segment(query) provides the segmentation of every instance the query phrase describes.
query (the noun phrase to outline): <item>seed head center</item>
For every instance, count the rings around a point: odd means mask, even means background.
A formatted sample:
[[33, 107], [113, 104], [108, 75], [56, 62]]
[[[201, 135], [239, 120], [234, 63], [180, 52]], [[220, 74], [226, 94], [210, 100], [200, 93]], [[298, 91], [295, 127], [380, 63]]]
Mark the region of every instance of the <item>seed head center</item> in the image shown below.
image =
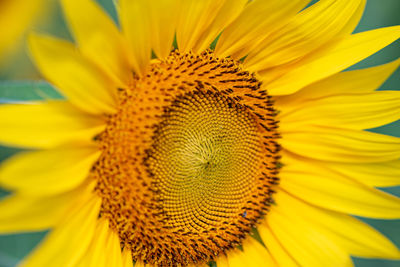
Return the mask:
[[265, 214], [271, 201], [272, 187], [277, 181], [277, 164], [279, 148], [277, 138], [275, 114], [270, 97], [260, 89], [260, 82], [251, 74], [243, 70], [238, 62], [228, 59], [217, 59], [211, 51], [199, 55], [172, 53], [167, 59], [154, 61], [144, 76], [134, 78], [130, 87], [118, 90], [118, 112], [109, 117], [106, 130], [97, 138], [103, 152], [90, 174], [97, 182], [96, 191], [102, 199], [101, 216], [107, 218], [113, 231], [117, 232], [121, 241], [121, 246], [130, 249], [135, 260], [140, 260], [159, 266], [185, 266], [192, 263], [207, 262], [221, 253], [240, 244], [242, 240]]

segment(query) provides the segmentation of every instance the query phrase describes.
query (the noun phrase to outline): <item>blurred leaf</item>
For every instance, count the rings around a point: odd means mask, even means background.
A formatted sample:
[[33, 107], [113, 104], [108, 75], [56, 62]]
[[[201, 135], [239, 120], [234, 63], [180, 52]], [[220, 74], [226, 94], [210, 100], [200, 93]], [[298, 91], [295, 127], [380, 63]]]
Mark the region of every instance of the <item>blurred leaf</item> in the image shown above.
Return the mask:
[[115, 1], [105, 0], [96, 0], [104, 9], [109, 15], [113, 20], [118, 27], [119, 25], [119, 24], [116, 7], [116, 3], [113, 2]]
[[24, 149], [10, 147], [2, 146], [0, 144], [0, 163], [4, 160], [18, 152], [22, 151]]
[[398, 267], [399, 265], [399, 261], [395, 260], [388, 260], [374, 259], [360, 258], [356, 258], [354, 257], [353, 259], [355, 266], [362, 267]]
[[51, 99], [63, 99], [62, 95], [53, 87], [48, 83], [43, 81], [2, 81], [0, 84], [0, 103], [15, 102], [36, 100]]
[[372, 129], [369, 130], [376, 133], [379, 133], [393, 136], [398, 137], [400, 137], [400, 120], [399, 120], [389, 124]]
[[0, 249], [0, 267], [12, 267], [16, 265], [22, 259], [35, 247], [46, 234], [48, 232], [37, 232], [35, 233], [12, 234], [1, 236]]
[[[0, 163], [6, 159], [19, 152], [23, 151], [23, 149], [3, 146], [0, 145]], [[4, 197], [11, 193], [1, 188], [0, 189], [0, 200]], [[0, 248], [0, 267], [1, 267], [1, 250]], [[0, 246], [2, 242], [2, 241], [0, 238]]]

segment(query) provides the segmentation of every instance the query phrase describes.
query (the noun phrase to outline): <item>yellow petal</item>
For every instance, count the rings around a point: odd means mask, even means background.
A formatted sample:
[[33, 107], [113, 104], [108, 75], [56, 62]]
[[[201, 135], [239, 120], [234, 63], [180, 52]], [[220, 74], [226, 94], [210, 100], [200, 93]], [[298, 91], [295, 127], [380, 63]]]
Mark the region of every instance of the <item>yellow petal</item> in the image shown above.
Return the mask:
[[82, 112], [67, 102], [63, 101], [49, 101], [47, 102], [40, 102], [25, 104], [6, 104], [0, 105], [0, 120], [2, 124], [2, 129], [0, 132], [0, 143], [13, 145], [20, 147], [43, 148], [50, 148], [63, 143], [74, 141], [74, 142], [87, 143], [91, 142], [93, 137], [104, 129], [105, 124], [101, 117], [96, 117]]
[[274, 260], [273, 260], [269, 251], [257, 241], [253, 238], [252, 237], [248, 237], [248, 238], [244, 240], [242, 244], [244, 256], [248, 259], [250, 266], [270, 266], [268, 267], [278, 266]]
[[151, 46], [158, 58], [164, 58], [168, 56], [172, 50], [172, 46], [175, 35], [175, 31], [178, 19], [177, 12], [179, 9], [182, 0], [160, 0], [156, 1], [149, 1], [149, 6], [151, 33]]
[[118, 233], [115, 233], [112, 229], [108, 228], [108, 234], [105, 249], [102, 253], [104, 253], [107, 257], [106, 261], [104, 263], [104, 267], [113, 266], [118, 266], [122, 267], [123, 265], [121, 248]]
[[362, 2], [365, 6], [365, 1], [358, 0], [354, 1], [342, 0], [322, 0], [301, 12], [297, 15], [286, 25], [270, 35], [270, 36], [254, 48], [249, 54], [244, 63], [247, 69], [254, 70], [260, 70], [269, 68], [289, 62], [305, 56], [329, 41], [333, 38], [341, 35], [343, 29], [351, 19], [358, 9]]
[[128, 44], [130, 63], [137, 75], [141, 75], [149, 63], [151, 58], [151, 29], [149, 9], [149, 1], [139, 0], [131, 1], [133, 0], [120, 0], [118, 8], [120, 21], [123, 33], [126, 37]]
[[326, 168], [321, 165], [311, 163], [301, 158], [290, 156], [286, 153], [283, 157], [283, 163], [285, 164], [280, 173], [281, 180], [280, 187], [291, 194], [305, 201], [314, 205], [335, 211], [366, 217], [391, 219], [400, 218], [400, 199], [392, 195], [383, 192], [377, 189], [369, 187], [350, 178], [341, 175], [333, 170]]
[[114, 112], [115, 93], [117, 86], [109, 79], [105, 73], [87, 59], [83, 57], [75, 47], [69, 42], [46, 36], [31, 34], [29, 37], [30, 50], [36, 64], [44, 76], [50, 81], [76, 106], [87, 112], [97, 114], [110, 113]]
[[134, 266], [137, 267], [144, 267], [147, 265], [143, 264], [145, 263], [139, 260], [137, 261], [136, 262]]
[[124, 250], [123, 248], [122, 257], [122, 267], [131, 267], [135, 266], [133, 264], [132, 254], [130, 250], [130, 249], [125, 248]]
[[237, 249], [232, 249], [234, 250], [230, 250], [227, 254], [227, 257], [229, 265], [229, 267], [237, 267], [250, 266], [254, 266], [252, 263], [251, 259], [248, 259], [244, 253], [241, 250]]
[[120, 244], [118, 235], [111, 230], [109, 226], [108, 219], [103, 219], [98, 220], [96, 224], [95, 234], [87, 250], [86, 254], [82, 258], [78, 265], [84, 267], [102, 267], [115, 266], [122, 267], [122, 256]]
[[359, 163], [364, 162], [381, 162], [394, 160], [400, 158], [400, 138], [359, 130], [344, 129], [323, 127], [314, 127], [310, 125], [295, 132], [296, 131], [283, 133], [280, 143], [284, 148], [293, 153], [318, 160], [326, 161]]
[[123, 81], [126, 81], [130, 74], [130, 70], [126, 56], [127, 52], [126, 45], [123, 40], [119, 31], [109, 16], [92, 0], [63, 0], [61, 1], [66, 18], [77, 42], [78, 42], [80, 51], [89, 58], [93, 60], [98, 66], [100, 66], [116, 80], [120, 85], [118, 86], [123, 86]]
[[251, 50], [253, 46], [269, 36], [271, 32], [286, 24], [289, 20], [310, 2], [309, 0], [275, 0], [271, 1], [259, 0], [255, 0], [250, 2], [236, 20], [231, 23], [223, 32], [220, 37], [215, 50], [217, 55], [223, 57], [231, 56], [236, 59], [239, 59], [247, 55]]
[[[284, 95], [291, 94], [312, 83], [320, 80], [339, 72], [371, 55], [388, 45], [400, 37], [400, 26], [393, 26], [355, 34], [331, 43], [331, 45], [323, 47], [322, 48], [292, 65], [286, 68], [278, 70], [280, 77], [271, 82], [267, 82], [264, 88], [268, 90], [271, 95]], [[271, 75], [275, 77], [275, 74], [266, 72], [262, 74], [266, 77]], [[275, 73], [277, 70], [273, 70]]]
[[89, 171], [101, 153], [97, 147], [60, 147], [50, 150], [37, 151], [20, 153], [1, 163], [0, 174], [0, 185], [5, 188], [18, 191], [19, 193], [31, 195], [46, 195], [55, 194], [68, 191], [76, 187], [80, 184], [87, 178]]
[[76, 192], [71, 192], [60, 195], [40, 198], [27, 196], [17, 193], [6, 197], [0, 201], [0, 233], [5, 234], [21, 232], [40, 231], [53, 227], [64, 218], [66, 209], [67, 209], [76, 196]]
[[90, 186], [86, 192], [82, 194], [81, 198], [79, 201], [69, 213], [65, 214], [64, 220], [52, 230], [41, 244], [22, 262], [20, 266], [29, 267], [58, 266], [60, 267], [73, 266], [77, 264], [80, 258], [84, 256], [88, 247], [94, 236], [100, 208], [101, 200], [98, 196], [92, 193], [93, 186]]
[[370, 93], [379, 88], [386, 80], [400, 65], [400, 59], [395, 60], [395, 61], [382, 65], [364, 69], [342, 72], [336, 74], [320, 81], [312, 84], [291, 95], [281, 96], [276, 97], [275, 104], [282, 113], [286, 113], [299, 108], [299, 105], [303, 105], [307, 101], [335, 95], [349, 95]]
[[281, 114], [280, 118], [281, 124], [280, 130], [283, 132], [296, 131], [300, 128], [308, 126], [305, 125], [323, 125], [330, 126], [335, 125], [346, 128], [355, 129], [366, 129], [373, 128], [393, 122], [400, 119], [400, 91], [377, 91], [377, 92], [353, 95], [341, 95], [328, 97], [308, 102], [295, 108], [291, 113]]
[[296, 222], [300, 221], [305, 224], [309, 224], [322, 235], [333, 241], [341, 247], [345, 249], [347, 253], [359, 257], [381, 258], [392, 259], [400, 259], [400, 252], [393, 243], [373, 228], [353, 217], [339, 213], [317, 208], [307, 204], [281, 190], [276, 193], [275, 198], [277, 205], [273, 207], [272, 213], [276, 209], [285, 214], [291, 221]]
[[379, 163], [357, 164], [335, 163], [329, 163], [324, 165], [340, 173], [345, 176], [353, 178], [362, 183], [372, 187], [387, 187], [400, 185], [400, 160], [393, 160], [395, 161], [383, 162]]
[[218, 255], [215, 261], [216, 261], [217, 267], [230, 267], [228, 260], [228, 258], [224, 255]]
[[104, 266], [107, 259], [110, 255], [110, 253], [106, 251], [106, 244], [109, 230], [109, 225], [107, 219], [99, 219], [93, 227], [95, 227], [95, 233], [85, 253], [84, 257], [82, 257], [77, 265], [84, 267], [100, 267]]
[[195, 45], [198, 40], [203, 33], [211, 24], [214, 20], [226, 1], [226, 0], [219, 1], [211, 0], [204, 0], [200, 1], [196, 0], [183, 0], [180, 8], [179, 19], [177, 26], [176, 32], [176, 36], [179, 49], [182, 52], [187, 52], [191, 50]]
[[[12, 58], [21, 47], [19, 43], [26, 31], [30, 29], [34, 25], [36, 20], [41, 16], [43, 16], [43, 11], [46, 10], [46, 1], [42, 0], [33, 0], [29, 1], [19, 0], [15, 0], [11, 1], [2, 1], [0, 12], [0, 27], [1, 31], [0, 46], [0, 66], [3, 68]], [[10, 23], [11, 20], [14, 23]]]
[[[287, 162], [287, 157], [291, 157], [298, 158], [298, 160], [305, 160], [309, 166], [321, 166], [329, 169], [338, 175], [352, 179], [371, 187], [387, 187], [400, 185], [400, 160], [398, 159], [391, 161], [386, 162], [368, 163], [350, 163], [328, 162], [321, 161], [317, 160], [313, 160], [308, 158], [303, 158], [289, 154], [284, 151], [283, 154]], [[328, 172], [331, 174], [333, 172]]]
[[293, 220], [292, 218], [275, 207], [272, 207], [267, 217], [267, 221], [270, 228], [273, 233], [281, 242], [281, 243], [292, 257], [296, 259], [300, 266], [308, 266], [312, 267], [323, 266], [353, 266], [350, 255], [339, 245], [325, 236], [320, 234], [317, 229], [315, 229], [313, 225], [299, 220]]
[[224, 4], [209, 27], [200, 35], [193, 48], [193, 51], [200, 53], [209, 47], [210, 45], [225, 28], [233, 21], [237, 18], [242, 11], [244, 7], [248, 1], [246, 0], [227, 0]]
[[359, 5], [357, 9], [353, 14], [350, 19], [344, 27], [342, 28], [341, 33], [341, 34], [345, 35], [353, 33], [356, 28], [358, 25], [364, 13], [365, 8], [366, 6], [367, 0], [361, 0]]
[[291, 256], [283, 247], [279, 242], [279, 241], [271, 231], [266, 224], [262, 224], [257, 227], [257, 229], [264, 243], [267, 247], [271, 254], [274, 260], [277, 262], [278, 266], [293, 267], [299, 266]]

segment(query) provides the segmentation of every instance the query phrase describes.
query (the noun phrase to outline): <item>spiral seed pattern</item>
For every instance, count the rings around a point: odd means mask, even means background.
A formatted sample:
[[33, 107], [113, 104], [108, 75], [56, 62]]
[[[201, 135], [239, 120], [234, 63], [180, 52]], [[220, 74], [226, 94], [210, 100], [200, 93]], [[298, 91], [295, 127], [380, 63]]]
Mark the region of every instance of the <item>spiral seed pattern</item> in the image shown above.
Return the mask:
[[242, 69], [241, 64], [230, 59], [218, 59], [210, 50], [199, 55], [183, 54], [176, 51], [164, 60], [155, 60], [143, 76], [134, 76], [128, 88], [119, 88], [117, 112], [107, 118], [107, 128], [95, 138], [103, 152], [91, 171], [90, 176], [97, 181], [96, 192], [102, 199], [100, 217], [107, 218], [111, 229], [120, 235], [121, 248], [129, 249], [134, 259], [158, 266], [182, 266], [209, 261], [232, 248], [238, 246], [255, 225], [267, 214], [277, 182], [279, 151], [276, 112], [273, 107], [273, 102], [254, 75]]

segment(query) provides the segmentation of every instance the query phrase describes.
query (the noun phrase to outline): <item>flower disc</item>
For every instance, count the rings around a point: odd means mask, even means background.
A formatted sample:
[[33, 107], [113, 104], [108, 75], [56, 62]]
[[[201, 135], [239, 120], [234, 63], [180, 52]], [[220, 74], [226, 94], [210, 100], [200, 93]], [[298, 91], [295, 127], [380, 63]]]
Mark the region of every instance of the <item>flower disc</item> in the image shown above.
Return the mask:
[[146, 75], [134, 78], [129, 88], [120, 88], [118, 96], [118, 112], [108, 118], [107, 129], [97, 138], [103, 152], [90, 175], [97, 180], [96, 190], [102, 198], [101, 216], [109, 219], [111, 228], [118, 232], [122, 246], [131, 250], [134, 259], [161, 266], [176, 266], [212, 260], [217, 255], [238, 245], [267, 211], [273, 191], [270, 187], [277, 182], [277, 165], [279, 146], [275, 141], [277, 137], [275, 115], [270, 98], [260, 87], [260, 82], [251, 74], [242, 70], [240, 64], [232, 60], [215, 58], [211, 52], [196, 55], [173, 52], [167, 59], [153, 62]]
[[257, 134], [257, 123], [255, 118], [242, 106], [213, 92], [194, 91], [177, 99], [173, 105], [165, 114], [154, 135], [154, 143], [147, 160], [149, 171], [154, 176], [154, 185], [158, 193], [158, 200], [162, 205], [170, 225], [178, 230], [182, 228], [188, 231], [207, 231], [211, 228], [220, 226], [221, 222], [229, 225], [232, 219], [241, 214], [246, 214], [250, 206], [245, 204], [252, 199], [251, 192], [256, 181], [261, 162], [261, 138]]

